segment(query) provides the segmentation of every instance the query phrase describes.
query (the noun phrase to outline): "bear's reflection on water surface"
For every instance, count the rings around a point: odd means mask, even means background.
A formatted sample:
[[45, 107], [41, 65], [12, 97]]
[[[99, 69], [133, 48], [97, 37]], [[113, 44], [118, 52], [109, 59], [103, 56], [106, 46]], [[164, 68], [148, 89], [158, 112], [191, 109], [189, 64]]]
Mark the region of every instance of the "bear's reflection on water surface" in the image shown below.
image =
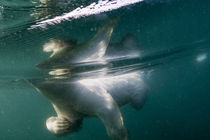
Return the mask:
[[[118, 57], [119, 58], [127, 58], [131, 56], [136, 57], [138, 50], [137, 42], [129, 36], [125, 37], [120, 43], [112, 44], [109, 43], [112, 32], [116, 21], [112, 20], [103, 26], [90, 41], [82, 44], [74, 44], [74, 45], [62, 42], [62, 40], [57, 41], [53, 41], [53, 44], [49, 43], [44, 48], [45, 51], [53, 51], [52, 55], [46, 60], [38, 65], [39, 68], [50, 69], [54, 69], [49, 74], [57, 76], [46, 79], [34, 80], [29, 80], [30, 83], [51, 102], [58, 116], [47, 118], [46, 125], [49, 131], [56, 135], [61, 136], [71, 132], [80, 130], [82, 124], [82, 120], [86, 117], [98, 117], [105, 125], [108, 135], [114, 140], [127, 140], [129, 139], [127, 130], [124, 125], [122, 115], [119, 108], [124, 105], [129, 104], [136, 109], [140, 109], [144, 105], [147, 95], [148, 88], [144, 82], [140, 70], [135, 70], [126, 72], [122, 69], [118, 69], [119, 72], [109, 73], [110, 69], [106, 67], [106, 63], [110, 63], [110, 59]], [[98, 72], [90, 71], [91, 75], [87, 72], [85, 76], [74, 78], [62, 76], [72, 72], [69, 64], [81, 62], [89, 62], [93, 60], [101, 61], [104, 65], [103, 69], [98, 70]], [[69, 69], [63, 69], [64, 65], [68, 65]]]

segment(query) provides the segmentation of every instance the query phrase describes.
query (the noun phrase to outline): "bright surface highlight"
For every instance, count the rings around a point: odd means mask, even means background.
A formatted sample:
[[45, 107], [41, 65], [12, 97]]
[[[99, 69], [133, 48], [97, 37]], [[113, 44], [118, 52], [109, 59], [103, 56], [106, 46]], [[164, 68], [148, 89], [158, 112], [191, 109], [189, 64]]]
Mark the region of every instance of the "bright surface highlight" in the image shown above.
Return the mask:
[[31, 29], [38, 28], [36, 27], [46, 28], [47, 25], [52, 25], [57, 24], [63, 21], [67, 20], [71, 21], [71, 20], [92, 15], [100, 14], [101, 13], [110, 11], [115, 10], [119, 8], [134, 4], [140, 2], [144, 0], [141, 0], [106, 0], [99, 0], [98, 3], [94, 2], [86, 7], [81, 6], [70, 12], [62, 15], [63, 16], [58, 16], [52, 19], [49, 19], [36, 23], [36, 25], [33, 25], [29, 28]]

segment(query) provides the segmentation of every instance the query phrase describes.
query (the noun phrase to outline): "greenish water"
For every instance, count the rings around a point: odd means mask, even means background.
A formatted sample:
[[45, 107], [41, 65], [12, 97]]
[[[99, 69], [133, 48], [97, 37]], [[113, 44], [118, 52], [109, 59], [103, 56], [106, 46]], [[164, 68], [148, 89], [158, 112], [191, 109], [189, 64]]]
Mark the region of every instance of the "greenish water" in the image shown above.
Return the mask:
[[[140, 57], [131, 61], [125, 59], [123, 62], [119, 61], [114, 61], [117, 73], [121, 71], [117, 66], [127, 66], [129, 70], [133, 69], [144, 73], [144, 79], [149, 89], [148, 98], [144, 107], [140, 110], [136, 110], [128, 105], [122, 107], [121, 110], [126, 128], [129, 129], [130, 140], [180, 140], [184, 139], [195, 140], [210, 140], [210, 115], [209, 111], [210, 107], [210, 63], [209, 59], [210, 53], [210, 2], [207, 0], [165, 0], [167, 1], [149, 0], [140, 2], [113, 10], [94, 15], [90, 15], [76, 19], [72, 18], [67, 21], [51, 25], [48, 25], [44, 28], [39, 27], [33, 28], [41, 22], [69, 12], [82, 5], [85, 7], [96, 1], [92, 0], [86, 1], [73, 1], [67, 6], [57, 9], [40, 5], [39, 1], [12, 0], [8, 1], [4, 0], [0, 0], [0, 110], [0, 139], [30, 140], [45, 139], [99, 140], [107, 140], [108, 138], [104, 126], [98, 118], [88, 118], [83, 120], [83, 127], [80, 131], [64, 137], [56, 137], [47, 131], [45, 124], [46, 119], [55, 113], [49, 101], [35, 90], [32, 86], [24, 81], [27, 79], [35, 79], [49, 77], [48, 70], [40, 70], [35, 66], [47, 58], [49, 54], [43, 53], [42, 49], [43, 45], [50, 39], [57, 38], [73, 39], [81, 43], [90, 39], [107, 20], [112, 19], [119, 18], [119, 22], [115, 28], [111, 38], [111, 42], [119, 42], [128, 33], [133, 34], [138, 40], [141, 53]], [[81, 69], [75, 69], [75, 73], [80, 77], [81, 75], [76, 72]]]

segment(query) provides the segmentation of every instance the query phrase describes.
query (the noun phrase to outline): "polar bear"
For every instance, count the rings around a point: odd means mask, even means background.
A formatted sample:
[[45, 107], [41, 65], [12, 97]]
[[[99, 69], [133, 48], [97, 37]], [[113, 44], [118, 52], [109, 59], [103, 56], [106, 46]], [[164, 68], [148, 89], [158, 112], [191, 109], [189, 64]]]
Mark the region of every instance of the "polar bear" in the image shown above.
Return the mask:
[[118, 18], [116, 19], [111, 20], [104, 24], [92, 38], [86, 42], [79, 44], [74, 40], [51, 40], [45, 44], [44, 43], [43, 50], [45, 52], [52, 52], [49, 58], [42, 62], [37, 65], [38, 68], [43, 69], [52, 69], [65, 68], [70, 65], [74, 64], [90, 62], [101, 63], [106, 63], [107, 59], [113, 58], [113, 59], [125, 57], [139, 57], [140, 54], [139, 45], [136, 38], [132, 35], [128, 34], [124, 37], [120, 43], [110, 43], [110, 39], [115, 26], [116, 26], [119, 20]]
[[[40, 69], [52, 69], [51, 74], [55, 76], [45, 79], [36, 79], [28, 80], [33, 86], [51, 102], [58, 116], [54, 116], [47, 119], [46, 124], [48, 130], [54, 134], [60, 136], [76, 131], [80, 130], [82, 124], [82, 120], [86, 117], [98, 117], [103, 123], [110, 138], [114, 140], [129, 140], [127, 129], [125, 128], [122, 115], [119, 108], [124, 105], [129, 104], [136, 109], [142, 108], [147, 98], [148, 88], [143, 80], [141, 71], [137, 70], [127, 71], [122, 70], [113, 74], [108, 73], [109, 66], [99, 70], [100, 72], [91, 71], [77, 78], [62, 75], [68, 75], [71, 70], [69, 66], [92, 61], [95, 63], [100, 62], [107, 63], [113, 58], [127, 58], [127, 57], [139, 55], [139, 49], [137, 41], [130, 35], [126, 35], [120, 43], [111, 44], [109, 43], [114, 27], [118, 20], [112, 20], [103, 25], [92, 39], [84, 43], [80, 44], [70, 41], [59, 40], [47, 42], [44, 46], [43, 51], [52, 53], [48, 59], [37, 65]], [[67, 69], [66, 73], [61, 72], [63, 68]]]
[[92, 77], [81, 79], [74, 80], [70, 79], [64, 79], [32, 80], [28, 81], [41, 93], [50, 100], [57, 114], [57, 117], [51, 117], [46, 121], [46, 125], [49, 131], [56, 135], [64, 135], [71, 132], [79, 130], [81, 127], [82, 120], [86, 117], [98, 117], [104, 124], [106, 128], [108, 135], [114, 140], [128, 140], [128, 134], [123, 122], [123, 118], [119, 108], [124, 105], [130, 103], [134, 108], [139, 109], [144, 105], [147, 96], [147, 92], [148, 88], [142, 80], [140, 72], [134, 72], [115, 76], [108, 75], [106, 76]]
[[83, 63], [87, 62], [96, 61], [101, 62], [105, 60], [104, 56], [108, 45], [109, 45], [110, 39], [113, 31], [118, 21], [118, 19], [114, 19], [109, 21], [102, 27], [101, 27], [95, 35], [89, 41], [79, 44], [78, 45], [76, 41], [66, 40], [52, 40], [44, 45], [43, 50], [45, 52], [52, 52], [52, 53], [49, 58], [37, 65], [38, 68], [43, 69], [53, 69], [65, 67], [67, 65], [69, 65], [77, 63]]

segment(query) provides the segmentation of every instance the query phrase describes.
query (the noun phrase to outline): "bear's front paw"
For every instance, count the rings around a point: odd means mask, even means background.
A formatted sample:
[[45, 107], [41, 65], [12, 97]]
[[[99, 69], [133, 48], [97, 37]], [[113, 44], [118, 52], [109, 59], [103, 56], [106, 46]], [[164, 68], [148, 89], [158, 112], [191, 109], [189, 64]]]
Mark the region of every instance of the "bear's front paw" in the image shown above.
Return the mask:
[[62, 136], [67, 134], [69, 130], [70, 126], [70, 121], [68, 121], [68, 120], [64, 118], [55, 117], [51, 117], [47, 119], [46, 124], [47, 127], [49, 131], [57, 136]]

